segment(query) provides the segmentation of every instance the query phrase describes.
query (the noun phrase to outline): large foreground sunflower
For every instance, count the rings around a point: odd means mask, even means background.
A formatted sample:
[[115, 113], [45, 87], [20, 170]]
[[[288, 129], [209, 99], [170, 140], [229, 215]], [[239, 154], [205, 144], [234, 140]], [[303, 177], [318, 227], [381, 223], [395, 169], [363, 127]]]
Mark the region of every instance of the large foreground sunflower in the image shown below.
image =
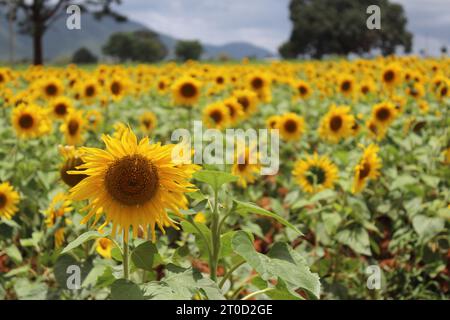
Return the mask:
[[101, 228], [112, 221], [112, 236], [115, 236], [118, 231], [124, 235], [124, 240], [128, 241], [131, 226], [134, 238], [138, 235], [138, 231], [141, 226], [145, 233], [150, 226], [153, 242], [156, 238], [155, 231], [155, 224], [164, 232], [164, 226], [170, 225], [177, 228], [174, 222], [167, 214], [167, 210], [180, 215], [180, 209], [186, 209], [186, 202], [185, 193], [194, 191], [194, 186], [188, 181], [199, 167], [191, 164], [175, 164], [172, 160], [172, 152], [175, 145], [150, 144], [147, 136], [138, 142], [133, 132], [128, 127], [120, 139], [109, 136], [102, 137], [107, 149], [84, 148], [82, 157], [83, 163], [74, 174], [83, 174], [88, 176], [71, 189], [71, 198], [78, 201], [89, 200], [88, 213], [82, 222], [87, 222], [91, 217], [96, 216], [94, 224], [104, 215], [105, 221]]
[[359, 162], [355, 167], [354, 181], [352, 189], [352, 193], [358, 193], [366, 186], [367, 182], [371, 179], [375, 179], [380, 175], [379, 171], [381, 167], [381, 160], [378, 155], [379, 149], [378, 145], [371, 144], [365, 149], [361, 158]]
[[332, 188], [338, 176], [338, 168], [332, 163], [328, 157], [315, 155], [309, 156], [304, 160], [297, 161], [292, 172], [297, 182], [305, 192], [311, 193], [315, 193], [325, 189]]
[[8, 182], [0, 183], [0, 218], [11, 219], [18, 210], [17, 205], [19, 201], [19, 195]]

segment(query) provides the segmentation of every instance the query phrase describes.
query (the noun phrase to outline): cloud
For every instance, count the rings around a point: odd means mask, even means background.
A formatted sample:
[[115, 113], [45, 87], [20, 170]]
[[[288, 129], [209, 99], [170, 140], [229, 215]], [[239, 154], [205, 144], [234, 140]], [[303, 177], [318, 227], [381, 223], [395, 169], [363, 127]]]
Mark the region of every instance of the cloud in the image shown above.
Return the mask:
[[[123, 0], [123, 4], [118, 9], [132, 19], [140, 22], [157, 31], [179, 38], [194, 39], [213, 44], [221, 44], [238, 41], [246, 41], [266, 48], [274, 52], [289, 36], [291, 29], [288, 7], [290, 0], [228, 0], [224, 1], [208, 0], [153, 0], [149, 1], [135, 0]], [[448, 44], [450, 37], [450, 0], [394, 0], [393, 2], [402, 4], [408, 17], [408, 29], [414, 33], [416, 39], [414, 47], [416, 51], [428, 43], [433, 43], [433, 51], [441, 45]]]

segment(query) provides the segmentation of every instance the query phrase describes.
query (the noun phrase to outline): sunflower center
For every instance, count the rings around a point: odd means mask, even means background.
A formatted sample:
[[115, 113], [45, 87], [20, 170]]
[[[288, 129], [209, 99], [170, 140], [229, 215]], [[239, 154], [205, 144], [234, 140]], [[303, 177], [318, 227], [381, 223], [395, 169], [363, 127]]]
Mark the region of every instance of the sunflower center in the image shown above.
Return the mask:
[[33, 127], [34, 122], [34, 118], [31, 115], [27, 114], [23, 114], [19, 119], [19, 124], [21, 128], [25, 129], [29, 129], [32, 127]]
[[46, 94], [50, 96], [52, 96], [56, 95], [57, 91], [57, 87], [53, 84], [49, 84], [48, 86], [47, 84], [45, 91], [46, 89]]
[[385, 121], [390, 118], [390, 113], [389, 109], [386, 108], [382, 108], [378, 110], [376, 114], [376, 118], [380, 121]]
[[79, 158], [72, 158], [67, 160], [61, 168], [60, 170], [60, 174], [62, 181], [68, 185], [68, 186], [73, 187], [75, 186], [85, 178], [89, 176], [82, 174], [68, 174], [67, 170], [68, 171], [80, 171], [75, 168], [85, 163]]
[[216, 82], [219, 84], [223, 84], [224, 82], [224, 78], [222, 77], [217, 77]]
[[322, 184], [324, 183], [326, 178], [326, 174], [324, 170], [320, 167], [316, 166], [312, 166], [309, 170], [309, 173], [306, 178], [311, 185], [318, 184]]
[[344, 81], [341, 86], [342, 90], [342, 91], [346, 92], [344, 91], [349, 91], [351, 87], [351, 85], [350, 81]]
[[245, 163], [241, 164], [238, 164], [238, 170], [242, 172], [245, 171], [245, 170], [247, 166], [247, 164]]
[[361, 89], [361, 91], [363, 94], [367, 94], [369, 92], [369, 88], [367, 86], [363, 86]]
[[260, 78], [255, 78], [253, 79], [251, 84], [252, 84], [253, 89], [258, 90], [262, 88], [263, 86], [263, 80]]
[[76, 135], [79, 129], [79, 122], [75, 120], [70, 120], [68, 126], [68, 131], [71, 136]]
[[297, 131], [297, 124], [294, 120], [290, 119], [286, 121], [284, 125], [285, 130], [290, 133], [293, 133]]
[[308, 92], [307, 91], [306, 87], [302, 86], [301, 86], [298, 88], [300, 95], [304, 96], [302, 95], [304, 95]]
[[109, 241], [107, 239], [103, 238], [99, 240], [99, 243], [101, 247], [103, 250], [107, 250], [108, 249]]
[[6, 206], [7, 198], [5, 194], [1, 193], [0, 194], [0, 209], [1, 209]]
[[244, 111], [246, 111], [248, 108], [250, 104], [250, 103], [247, 97], [241, 97], [237, 99], [239, 100], [238, 101], [242, 106]]
[[393, 81], [393, 80], [395, 76], [393, 71], [389, 70], [385, 72], [383, 77], [386, 82], [390, 82]]
[[338, 116], [333, 116], [330, 121], [330, 127], [332, 131], [339, 131], [339, 130], [342, 126], [343, 122], [342, 117]]
[[230, 104], [226, 104], [226, 106], [228, 109], [230, 117], [233, 118], [236, 112], [235, 111], [234, 107]]
[[364, 179], [365, 178], [369, 175], [371, 168], [369, 163], [365, 162], [362, 167], [362, 168], [359, 169], [359, 176], [360, 180]]
[[165, 87], [165, 83], [163, 82], [159, 82], [158, 86], [160, 90], [163, 90]]
[[65, 104], [61, 103], [55, 106], [55, 113], [62, 116], [67, 114], [67, 106]]
[[143, 205], [144, 204], [153, 198], [157, 191], [159, 183], [159, 178], [157, 170], [153, 163], [149, 160], [139, 155], [129, 155], [115, 161], [107, 170], [105, 177], [105, 186], [110, 196], [120, 203], [127, 206]]
[[448, 91], [447, 87], [443, 87], [441, 90], [441, 96], [446, 96]]
[[0, 74], [0, 83], [4, 82], [4, 78], [3, 74]]
[[221, 122], [223, 117], [221, 112], [217, 110], [214, 110], [214, 111], [210, 113], [210, 118], [212, 118], [215, 123], [219, 123]]
[[94, 96], [95, 92], [95, 88], [92, 86], [88, 86], [85, 91], [85, 93], [87, 97], [91, 97]]
[[192, 98], [193, 97], [197, 94], [197, 90], [195, 86], [194, 85], [190, 83], [185, 83], [187, 84], [183, 84], [183, 85], [181, 88], [181, 93], [184, 97], [188, 98]]
[[152, 123], [151, 120], [146, 119], [144, 120], [143, 121], [144, 126], [148, 129], [151, 128]]
[[111, 86], [111, 90], [112, 94], [117, 95], [119, 95], [121, 91], [121, 87], [119, 83], [117, 82], [113, 82]]

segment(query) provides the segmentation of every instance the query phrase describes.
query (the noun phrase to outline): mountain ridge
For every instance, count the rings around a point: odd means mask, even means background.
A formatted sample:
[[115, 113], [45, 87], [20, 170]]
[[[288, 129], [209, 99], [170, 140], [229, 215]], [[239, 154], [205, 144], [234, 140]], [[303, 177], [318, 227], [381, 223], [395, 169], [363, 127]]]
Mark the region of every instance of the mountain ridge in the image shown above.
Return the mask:
[[[65, 22], [65, 17], [59, 19], [54, 22], [44, 35], [43, 41], [44, 53], [44, 59], [46, 62], [64, 59], [69, 59], [76, 50], [82, 47], [86, 47], [96, 55], [102, 57], [101, 48], [110, 35], [116, 32], [130, 32], [138, 30], [151, 30], [157, 33], [169, 52], [166, 59], [174, 59], [175, 44], [179, 39], [151, 29], [138, 22], [128, 20], [125, 22], [116, 22], [113, 18], [107, 17], [97, 20], [91, 14], [83, 14], [81, 22], [81, 30], [67, 30]], [[247, 42], [241, 42], [232, 42], [221, 45], [215, 45], [206, 43], [202, 43], [204, 50], [203, 59], [211, 59], [223, 54], [233, 59], [241, 59], [245, 57], [265, 58], [275, 56], [270, 51]], [[32, 56], [32, 40], [30, 36], [21, 34], [16, 31], [16, 37], [15, 56], [17, 61], [26, 60], [30, 60]], [[9, 43], [8, 22], [4, 14], [0, 14], [0, 60], [8, 61], [9, 56]]]

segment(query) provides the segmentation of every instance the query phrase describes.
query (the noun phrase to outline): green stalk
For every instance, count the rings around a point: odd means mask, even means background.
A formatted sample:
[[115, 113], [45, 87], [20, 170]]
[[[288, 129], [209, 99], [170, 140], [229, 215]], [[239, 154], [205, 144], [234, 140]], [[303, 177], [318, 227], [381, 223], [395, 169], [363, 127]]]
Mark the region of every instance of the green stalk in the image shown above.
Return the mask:
[[246, 262], [244, 260], [236, 264], [228, 270], [228, 271], [222, 279], [220, 283], [219, 284], [219, 288], [222, 288], [226, 281], [226, 280], [230, 278], [233, 272]]
[[211, 279], [216, 282], [217, 279], [217, 268], [219, 257], [221, 243], [220, 245], [219, 215], [218, 208], [218, 190], [214, 190], [214, 207], [212, 217], [211, 229], [212, 237], [212, 262], [210, 266], [211, 272]]
[[128, 244], [124, 239], [123, 244], [123, 256], [122, 254], [123, 260], [123, 269], [124, 279], [129, 280], [129, 246]]

